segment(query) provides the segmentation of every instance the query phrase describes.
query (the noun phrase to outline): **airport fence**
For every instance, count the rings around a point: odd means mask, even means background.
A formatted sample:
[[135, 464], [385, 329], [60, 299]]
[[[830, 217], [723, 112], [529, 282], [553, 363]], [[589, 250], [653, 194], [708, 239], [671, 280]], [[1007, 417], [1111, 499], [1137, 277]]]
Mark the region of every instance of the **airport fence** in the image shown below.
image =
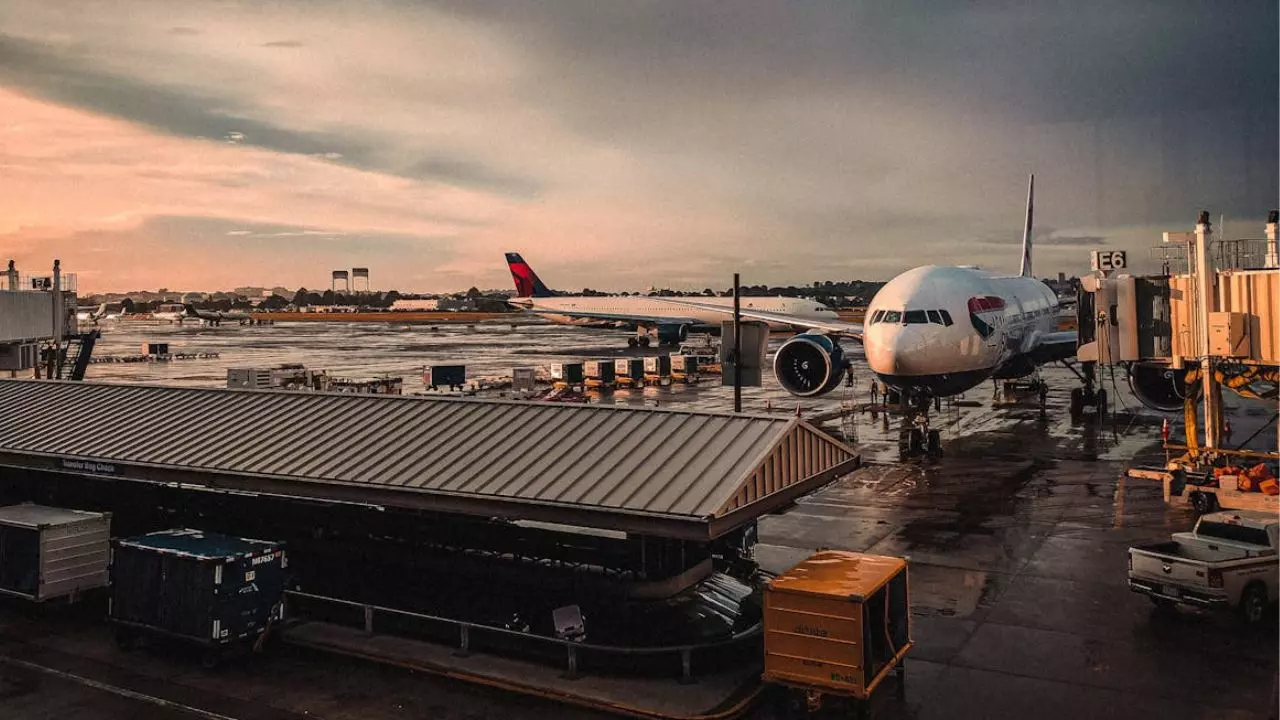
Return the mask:
[[476, 651], [564, 666], [566, 678], [576, 678], [587, 672], [601, 673], [678, 675], [681, 682], [696, 682], [695, 670], [706, 671], [761, 658], [762, 626], [761, 622], [731, 636], [707, 642], [665, 646], [616, 646], [595, 644], [381, 606], [375, 604], [317, 595], [299, 591], [286, 591], [286, 621], [314, 620], [361, 628], [368, 635], [391, 635], [452, 646], [460, 657]]

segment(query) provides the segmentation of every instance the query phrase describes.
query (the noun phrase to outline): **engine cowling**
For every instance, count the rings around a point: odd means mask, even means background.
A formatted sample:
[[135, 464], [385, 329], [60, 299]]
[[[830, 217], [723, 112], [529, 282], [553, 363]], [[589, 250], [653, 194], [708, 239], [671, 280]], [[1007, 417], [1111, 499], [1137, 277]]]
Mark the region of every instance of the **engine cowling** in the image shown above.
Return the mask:
[[662, 324], [657, 326], [655, 331], [656, 337], [659, 343], [672, 345], [684, 342], [688, 336], [689, 326], [682, 324]]
[[1201, 388], [1197, 383], [1188, 389], [1185, 380], [1186, 370], [1177, 370], [1161, 366], [1133, 363], [1128, 367], [1128, 385], [1139, 401], [1149, 408], [1163, 412], [1176, 412], [1182, 410], [1188, 393], [1194, 398], [1199, 396]]
[[774, 358], [774, 374], [780, 385], [792, 395], [800, 397], [812, 397], [825, 394], [837, 387], [845, 371], [847, 363], [841, 346], [827, 335], [818, 333], [804, 333], [791, 338], [780, 347]]

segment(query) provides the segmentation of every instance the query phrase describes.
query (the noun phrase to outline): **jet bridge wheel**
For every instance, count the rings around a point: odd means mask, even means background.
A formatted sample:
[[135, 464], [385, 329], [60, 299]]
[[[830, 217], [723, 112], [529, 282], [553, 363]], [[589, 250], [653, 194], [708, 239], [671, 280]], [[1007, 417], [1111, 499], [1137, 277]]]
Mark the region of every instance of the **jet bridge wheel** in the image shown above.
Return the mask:
[[933, 458], [940, 457], [942, 453], [939, 430], [934, 429], [927, 432], [926, 441], [926, 453], [928, 457]]
[[1078, 387], [1072, 389], [1070, 397], [1069, 410], [1070, 417], [1073, 422], [1079, 422], [1083, 416], [1084, 396], [1084, 389]]

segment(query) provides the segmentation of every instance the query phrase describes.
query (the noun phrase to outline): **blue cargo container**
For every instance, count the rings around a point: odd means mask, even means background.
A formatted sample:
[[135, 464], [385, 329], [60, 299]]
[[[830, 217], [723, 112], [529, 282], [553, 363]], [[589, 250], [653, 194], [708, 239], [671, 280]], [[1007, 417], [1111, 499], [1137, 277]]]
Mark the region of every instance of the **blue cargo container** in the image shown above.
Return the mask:
[[223, 647], [233, 644], [254, 644], [281, 616], [287, 559], [281, 542], [239, 538], [189, 529], [175, 529], [112, 541], [112, 596], [109, 614], [118, 627], [122, 644], [130, 644], [140, 634], [154, 634], [205, 645], [205, 664], [215, 664]]

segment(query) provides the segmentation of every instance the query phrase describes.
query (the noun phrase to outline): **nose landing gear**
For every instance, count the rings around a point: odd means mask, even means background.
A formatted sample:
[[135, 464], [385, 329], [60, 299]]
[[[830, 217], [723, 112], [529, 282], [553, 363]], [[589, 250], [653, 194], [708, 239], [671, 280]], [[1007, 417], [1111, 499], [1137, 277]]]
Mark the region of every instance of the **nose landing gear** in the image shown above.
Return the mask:
[[904, 460], [922, 455], [933, 460], [942, 455], [940, 431], [929, 428], [929, 414], [930, 398], [921, 394], [904, 394], [900, 396], [903, 416], [899, 436], [899, 457]]

